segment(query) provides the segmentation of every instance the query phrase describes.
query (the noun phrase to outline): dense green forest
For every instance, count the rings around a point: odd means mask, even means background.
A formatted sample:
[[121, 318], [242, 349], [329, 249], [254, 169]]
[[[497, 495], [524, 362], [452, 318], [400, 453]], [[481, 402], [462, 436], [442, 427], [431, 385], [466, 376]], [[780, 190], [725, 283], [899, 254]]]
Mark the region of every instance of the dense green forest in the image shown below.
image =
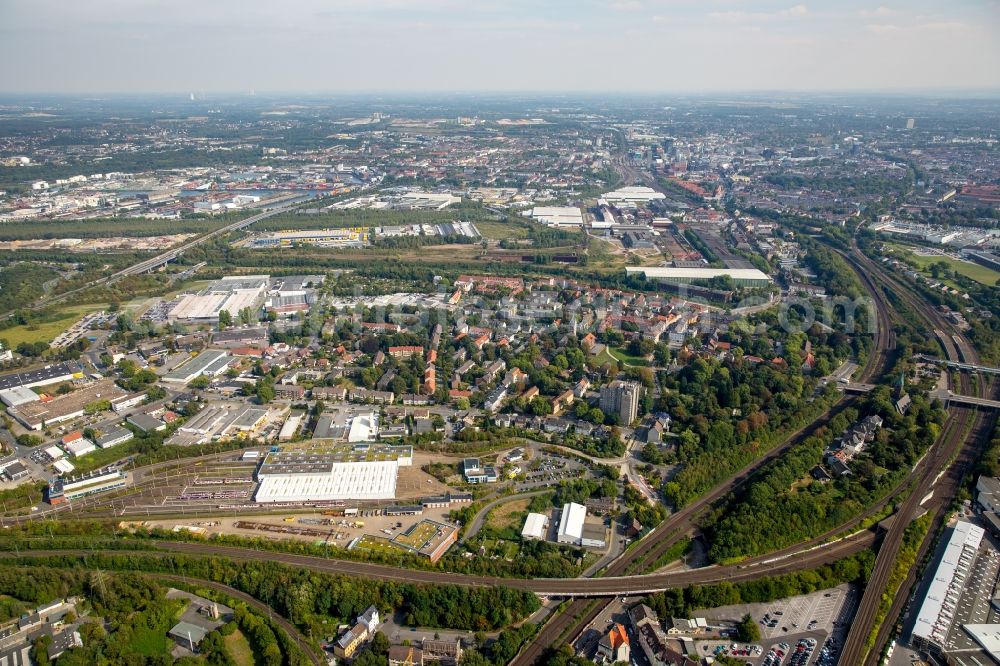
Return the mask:
[[0, 224], [0, 241], [75, 238], [104, 238], [117, 236], [132, 237], [145, 237], [187, 233], [201, 234], [219, 228], [232, 221], [223, 217], [206, 217], [175, 219], [150, 219], [122, 217], [120, 218], [95, 218], [83, 220], [48, 221], [40, 220], [27, 222]]
[[15, 562], [27, 566], [48, 566], [74, 569], [82, 566], [110, 571], [129, 570], [186, 575], [225, 584], [265, 602], [305, 632], [323, 633], [324, 622], [349, 622], [372, 603], [384, 610], [394, 609], [402, 612], [406, 623], [411, 625], [485, 631], [502, 628], [522, 619], [539, 608], [539, 601], [533, 594], [501, 587], [482, 587], [468, 588], [452, 585], [418, 585], [366, 578], [356, 578], [313, 572], [268, 561], [236, 562], [221, 558], [203, 559], [177, 555], [150, 557], [137, 552], [110, 555], [100, 554], [86, 556], [67, 555], [35, 558], [17, 558]]
[[[880, 387], [858, 404], [858, 409], [848, 409], [834, 417], [829, 425], [760, 471], [737, 498], [716, 513], [717, 519], [709, 530], [710, 558], [718, 562], [762, 554], [813, 538], [850, 520], [885, 497], [895, 486], [903, 481], [921, 455], [940, 434], [944, 414], [918, 394], [904, 417], [900, 416], [893, 407], [888, 387]], [[811, 479], [810, 470], [821, 463], [824, 449], [858, 419], [859, 414], [877, 413], [886, 421], [875, 439], [851, 465], [853, 473], [825, 484]]]

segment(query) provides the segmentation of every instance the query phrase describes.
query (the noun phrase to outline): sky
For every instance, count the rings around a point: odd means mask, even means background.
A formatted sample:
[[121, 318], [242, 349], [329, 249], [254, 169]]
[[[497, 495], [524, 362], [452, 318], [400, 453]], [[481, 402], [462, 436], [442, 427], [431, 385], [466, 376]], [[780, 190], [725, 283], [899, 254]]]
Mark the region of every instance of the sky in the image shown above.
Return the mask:
[[122, 92], [312, 92], [523, 91], [528, 92], [927, 91], [1000, 90], [1000, 0], [795, 0], [0, 0], [0, 91], [87, 94]]

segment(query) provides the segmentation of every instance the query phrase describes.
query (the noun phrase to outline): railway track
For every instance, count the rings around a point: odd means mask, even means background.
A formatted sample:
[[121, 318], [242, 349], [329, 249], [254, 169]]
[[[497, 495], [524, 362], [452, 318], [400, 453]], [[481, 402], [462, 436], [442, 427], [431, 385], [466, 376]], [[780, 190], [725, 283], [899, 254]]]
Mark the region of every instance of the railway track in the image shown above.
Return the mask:
[[583, 598], [596, 598], [646, 594], [695, 584], [704, 585], [730, 581], [739, 582], [812, 568], [854, 554], [871, 546], [876, 540], [875, 530], [864, 530], [821, 548], [813, 549], [798, 556], [778, 559], [764, 558], [752, 563], [706, 567], [678, 572], [585, 579], [571, 578], [555, 578], [515, 579], [452, 573], [433, 569], [404, 569], [386, 565], [330, 559], [315, 556], [204, 543], [163, 541], [154, 550], [96, 549], [83, 553], [78, 549], [37, 549], [0, 552], [0, 559], [92, 557], [96, 555], [135, 558], [162, 558], [174, 556], [223, 558], [235, 561], [253, 561], [276, 562], [299, 568], [338, 575], [373, 578], [403, 583], [434, 585], [448, 584], [470, 587], [490, 587], [501, 586], [535, 593], [544, 596], [579, 596]]
[[[970, 463], [979, 441], [988, 432], [986, 416], [969, 408], [952, 407], [949, 411], [951, 418], [946, 429], [930, 451], [931, 459], [919, 475], [914, 489], [901, 506], [897, 514], [900, 519], [893, 521], [879, 548], [876, 562], [860, 603], [840, 657], [840, 664], [874, 663], [878, 656], [878, 649], [866, 650], [866, 643], [873, 629], [877, 629], [875, 647], [888, 636], [903, 605], [900, 595], [904, 587], [895, 593], [890, 612], [879, 627], [873, 627], [884, 592], [894, 569], [905, 531], [921, 501], [936, 485], [941, 478], [945, 481], [936, 487], [936, 502], [931, 507], [937, 520], [940, 512], [947, 507], [957, 491], [966, 465]], [[976, 362], [976, 354], [959, 336], [953, 335], [950, 340], [941, 332], [950, 328], [940, 315], [925, 303], [919, 301], [896, 279], [885, 272], [871, 260], [858, 253], [851, 261], [861, 268], [869, 280], [875, 275], [919, 316], [923, 318], [941, 342], [950, 360]], [[967, 376], [962, 375], [963, 389], [967, 390], [970, 383]], [[957, 464], [964, 459], [965, 465]]]
[[[876, 317], [875, 346], [858, 378], [863, 381], [883, 375], [890, 362], [889, 353], [897, 345], [892, 323], [893, 309], [878, 286], [865, 271], [847, 255], [842, 255], [852, 263], [874, 302]], [[607, 603], [596, 605], [585, 602], [574, 602], [546, 625], [532, 643], [511, 662], [512, 666], [526, 666], [536, 663], [546, 648], [571, 631], [573, 626], [586, 627], [607, 607]], [[670, 525], [666, 536], [647, 542], [642, 548], [633, 558], [634, 562], [656, 562], [658, 558], [696, 526], [693, 512], [684, 517], [676, 518], [679, 524]], [[744, 483], [752, 473], [771, 460], [785, 452], [802, 438], [795, 435], [785, 444], [737, 475], [740, 483], [724, 484], [697, 503], [702, 511]], [[770, 555], [774, 557], [788, 556], [826, 540], [850, 527], [849, 523], [807, 542]], [[852, 522], [858, 524], [893, 500], [901, 488]], [[621, 558], [608, 568], [608, 574], [620, 564]], [[631, 567], [633, 563], [625, 563], [625, 570]], [[842, 402], [841, 409], [846, 405]]]

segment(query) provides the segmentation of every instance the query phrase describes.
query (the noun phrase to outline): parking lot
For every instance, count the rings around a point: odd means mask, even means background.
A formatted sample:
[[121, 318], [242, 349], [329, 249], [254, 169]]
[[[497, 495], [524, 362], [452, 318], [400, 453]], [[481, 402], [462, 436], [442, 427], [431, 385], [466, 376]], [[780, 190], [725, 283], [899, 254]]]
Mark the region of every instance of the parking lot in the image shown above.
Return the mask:
[[[736, 622], [749, 612], [761, 632], [762, 640], [756, 643], [764, 648], [759, 656], [739, 656], [748, 663], [770, 666], [780, 664], [787, 666], [793, 662], [799, 666], [821, 663], [823, 648], [827, 648], [825, 664], [834, 664], [859, 598], [859, 592], [847, 584], [832, 589], [770, 602], [722, 607], [696, 613], [709, 619], [710, 624], [717, 620]], [[700, 657], [710, 656], [723, 641], [700, 641], [698, 651]], [[769, 659], [769, 654], [780, 650], [784, 655], [782, 660]], [[793, 660], [792, 655], [797, 654], [809, 653]], [[798, 650], [800, 641], [806, 642], [802, 650]], [[809, 639], [817, 641], [814, 647], [808, 644]]]

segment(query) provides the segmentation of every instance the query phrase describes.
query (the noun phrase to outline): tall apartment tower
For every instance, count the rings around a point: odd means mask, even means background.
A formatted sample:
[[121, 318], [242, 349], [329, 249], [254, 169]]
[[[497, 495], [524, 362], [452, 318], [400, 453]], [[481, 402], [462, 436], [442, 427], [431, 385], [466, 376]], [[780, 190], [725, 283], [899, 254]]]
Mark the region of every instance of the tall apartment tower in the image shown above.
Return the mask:
[[639, 401], [642, 389], [638, 383], [616, 380], [601, 388], [600, 395], [600, 408], [606, 414], [616, 414], [620, 425], [626, 426], [632, 423], [637, 417]]

